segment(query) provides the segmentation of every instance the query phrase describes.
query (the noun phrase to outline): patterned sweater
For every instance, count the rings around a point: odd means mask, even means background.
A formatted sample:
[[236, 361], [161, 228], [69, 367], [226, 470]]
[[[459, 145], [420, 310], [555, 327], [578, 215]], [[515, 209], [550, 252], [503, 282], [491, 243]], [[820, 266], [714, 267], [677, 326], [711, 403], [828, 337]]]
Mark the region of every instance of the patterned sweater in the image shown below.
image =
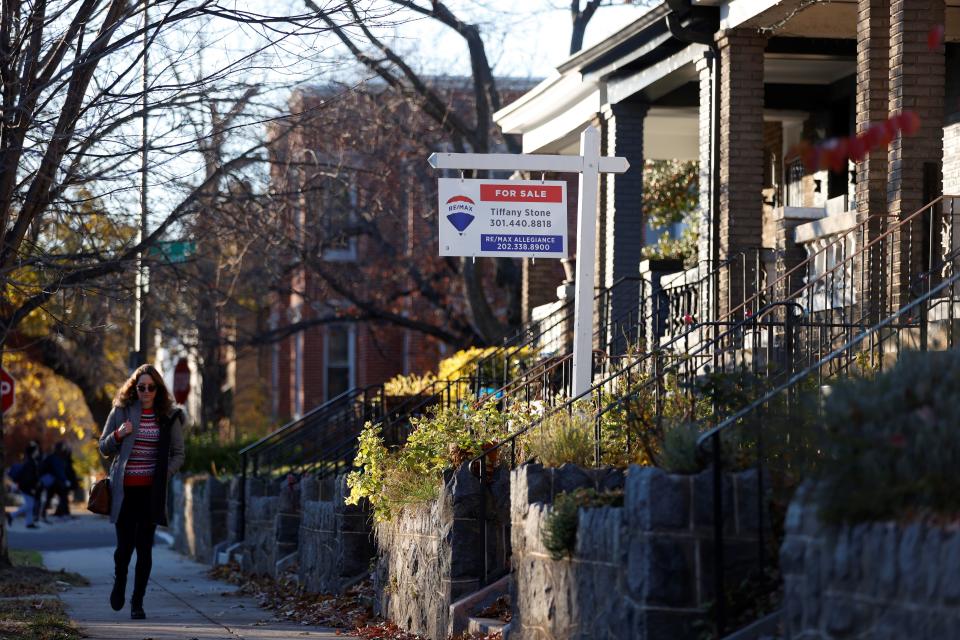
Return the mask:
[[144, 409], [141, 415], [139, 427], [130, 457], [125, 467], [124, 486], [151, 486], [156, 466], [160, 431], [156, 416], [152, 409]]

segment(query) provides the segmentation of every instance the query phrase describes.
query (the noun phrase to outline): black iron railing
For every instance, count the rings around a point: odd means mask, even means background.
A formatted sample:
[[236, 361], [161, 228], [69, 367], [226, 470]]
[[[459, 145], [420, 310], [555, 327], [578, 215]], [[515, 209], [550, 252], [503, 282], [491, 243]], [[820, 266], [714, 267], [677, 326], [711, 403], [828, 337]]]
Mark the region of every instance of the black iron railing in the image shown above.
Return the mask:
[[[913, 283], [915, 298], [876, 324], [857, 334], [779, 384], [774, 386], [737, 412], [721, 420], [700, 436], [696, 446], [711, 462], [714, 479], [714, 529], [713, 566], [716, 596], [713, 614], [716, 632], [719, 638], [728, 630], [729, 585], [726, 578], [728, 567], [724, 554], [726, 533], [723, 524], [723, 500], [722, 483], [725, 455], [723, 439], [736, 429], [747, 434], [739, 440], [749, 441], [754, 452], [758, 486], [758, 514], [769, 513], [766, 482], [781, 491], [780, 502], [786, 504], [799, 479], [803, 477], [805, 456], [815, 460], [815, 455], [800, 449], [812, 438], [815, 442], [823, 405], [818, 397], [825, 386], [861, 363], [880, 371], [906, 348], [926, 351], [930, 348], [951, 349], [955, 347], [953, 324], [957, 318], [960, 288], [960, 272], [952, 268], [958, 257], [957, 251], [951, 251], [939, 265], [951, 268], [952, 273], [946, 277], [916, 277]], [[773, 559], [779, 541], [775, 540], [769, 549], [766, 542], [772, 538], [766, 517], [758, 518], [756, 575], [763, 575]], [[805, 437], [793, 437], [793, 449], [766, 445], [777, 428], [783, 429], [787, 425], [805, 425], [812, 433]], [[930, 325], [940, 322], [944, 328], [934, 346], [926, 338]], [[801, 393], [805, 390], [813, 396], [813, 401], [801, 403]]]
[[342, 441], [357, 437], [366, 420], [377, 419], [383, 412], [383, 385], [374, 385], [368, 387], [351, 389], [322, 404], [298, 419], [294, 420], [240, 451], [241, 465], [240, 499], [238, 528], [239, 538], [243, 540], [247, 492], [247, 478], [252, 477], [274, 480], [290, 473], [298, 476], [325, 466], [339, 466], [344, 463], [334, 452]]
[[[810, 278], [814, 259], [808, 265], [804, 282], [784, 297], [803, 312], [798, 325], [810, 328], [792, 337], [791, 358], [794, 369], [786, 380], [760, 385], [758, 396], [731, 416], [717, 415], [718, 425], [701, 437], [697, 446], [704, 449], [709, 442], [714, 479], [714, 572], [717, 595], [713, 614], [718, 637], [727, 631], [729, 590], [725, 575], [722, 480], [725, 447], [756, 452], [758, 513], [770, 513], [766, 507], [767, 487], [780, 493], [779, 504], [788, 502], [789, 479], [800, 474], [807, 437], [793, 433], [792, 450], [784, 450], [782, 441], [775, 454], [767, 444], [772, 430], [779, 436], [797, 429], [806, 417], [815, 431], [822, 405], [818, 399], [800, 405], [802, 386], [814, 398], [831, 381], [851, 373], [884, 369], [905, 348], [925, 350], [931, 347], [929, 326], [939, 320], [949, 327], [956, 312], [956, 264], [960, 251], [952, 234], [959, 214], [953, 196], [947, 196], [934, 201], [869, 238], [863, 224], [843, 234], [823, 251], [832, 253], [832, 264], [817, 263], [817, 271]], [[757, 534], [757, 566], [752, 578], [762, 581], [766, 562], [775, 555], [777, 545], [766, 548], [772, 532], [764, 530], [768, 519], [760, 517]], [[936, 348], [953, 348], [954, 331], [947, 329], [937, 332]], [[851, 234], [864, 234], [857, 251], [846, 251]], [[749, 432], [750, 438], [732, 438], [725, 446], [721, 440], [737, 429]]]

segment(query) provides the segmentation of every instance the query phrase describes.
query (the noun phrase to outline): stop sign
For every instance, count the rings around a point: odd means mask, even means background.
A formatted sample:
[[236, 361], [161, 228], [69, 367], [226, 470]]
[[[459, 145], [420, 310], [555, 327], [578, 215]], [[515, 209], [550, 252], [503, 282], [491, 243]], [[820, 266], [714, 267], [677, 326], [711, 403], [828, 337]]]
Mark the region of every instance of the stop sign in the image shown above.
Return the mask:
[[0, 413], [5, 413], [14, 404], [14, 394], [15, 382], [12, 376], [4, 369], [0, 366]]
[[185, 358], [181, 358], [177, 363], [174, 370], [173, 390], [174, 398], [178, 404], [183, 404], [186, 400], [189, 394], [190, 388], [190, 370], [188, 362]]

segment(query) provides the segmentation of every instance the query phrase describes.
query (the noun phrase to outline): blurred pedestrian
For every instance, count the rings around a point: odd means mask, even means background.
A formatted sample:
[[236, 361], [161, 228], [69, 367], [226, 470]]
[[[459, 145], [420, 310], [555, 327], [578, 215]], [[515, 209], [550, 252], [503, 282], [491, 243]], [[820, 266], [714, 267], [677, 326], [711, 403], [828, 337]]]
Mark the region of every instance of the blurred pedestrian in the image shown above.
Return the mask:
[[182, 466], [184, 458], [183, 431], [184, 413], [173, 406], [173, 400], [156, 368], [149, 364], [138, 367], [121, 386], [114, 400], [114, 407], [107, 419], [99, 443], [99, 451], [111, 460], [109, 479], [111, 498], [110, 520], [116, 526], [117, 546], [114, 553], [115, 571], [114, 583], [110, 596], [111, 608], [120, 611], [124, 605], [128, 567], [134, 550], [137, 554], [133, 592], [131, 596], [131, 619], [145, 619], [143, 601], [152, 566], [152, 550], [156, 525], [167, 525], [166, 508], [168, 479]]
[[43, 522], [48, 522], [47, 514], [54, 496], [64, 496], [57, 499], [65, 500], [69, 486], [69, 482], [66, 472], [66, 464], [63, 452], [65, 444], [62, 440], [55, 443], [53, 451], [45, 456], [41, 462], [40, 471], [41, 484], [45, 494], [40, 510], [40, 515]]
[[23, 500], [21, 507], [12, 513], [7, 515], [8, 524], [12, 525], [13, 519], [23, 515], [26, 521], [27, 528], [36, 529], [34, 508], [36, 487], [39, 482], [39, 446], [32, 440], [25, 448], [22, 461], [11, 470], [11, 479], [15, 482]]
[[38, 473], [37, 480], [34, 487], [33, 498], [33, 517], [34, 523], [40, 521], [40, 514], [44, 489], [44, 482], [50, 482], [53, 476], [44, 477], [40, 468], [44, 457], [43, 450], [39, 442], [37, 446], [35, 457], [38, 467]]
[[70, 492], [76, 489], [78, 485], [78, 479], [72, 457], [72, 449], [62, 441], [62, 446], [60, 450], [60, 454], [64, 462], [64, 469], [66, 480], [66, 484], [62, 491], [58, 493], [58, 503], [55, 516], [66, 518], [71, 518], [69, 503]]

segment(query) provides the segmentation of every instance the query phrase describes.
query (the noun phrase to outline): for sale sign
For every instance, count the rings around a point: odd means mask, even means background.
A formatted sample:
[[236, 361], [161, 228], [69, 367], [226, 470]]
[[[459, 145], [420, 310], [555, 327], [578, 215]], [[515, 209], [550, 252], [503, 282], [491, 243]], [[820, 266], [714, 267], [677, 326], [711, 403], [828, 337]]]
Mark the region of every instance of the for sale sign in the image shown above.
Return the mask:
[[568, 254], [566, 183], [558, 181], [471, 180], [455, 179], [439, 179], [439, 252], [441, 256], [564, 258]]

